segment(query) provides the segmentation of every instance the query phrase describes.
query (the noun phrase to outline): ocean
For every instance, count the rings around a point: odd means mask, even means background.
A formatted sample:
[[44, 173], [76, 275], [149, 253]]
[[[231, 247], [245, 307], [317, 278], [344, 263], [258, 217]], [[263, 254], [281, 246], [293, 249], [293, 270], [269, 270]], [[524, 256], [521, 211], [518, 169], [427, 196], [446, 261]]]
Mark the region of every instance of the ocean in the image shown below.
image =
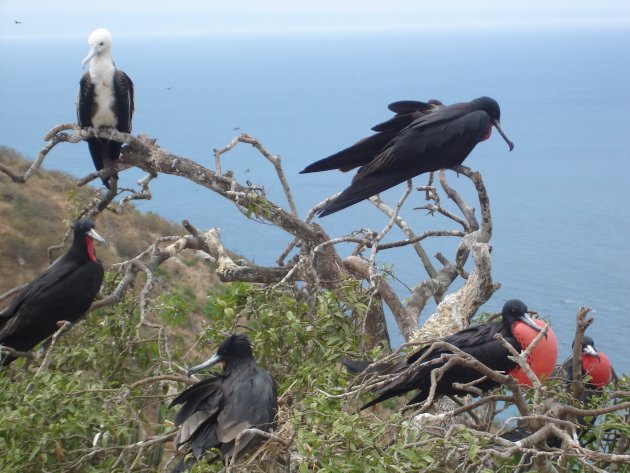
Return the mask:
[[[551, 321], [560, 343], [560, 359], [569, 354], [575, 328], [575, 313], [582, 304], [593, 308], [594, 323], [589, 330], [599, 348], [610, 356], [618, 372], [630, 372], [630, 345], [624, 344], [630, 334], [630, 243], [630, 126], [630, 32], [623, 29], [603, 31], [585, 29], [556, 31], [430, 32], [413, 34], [257, 35], [225, 35], [171, 38], [114, 37], [113, 54], [117, 65], [133, 79], [137, 93], [133, 133], [146, 133], [171, 152], [213, 168], [213, 148], [223, 146], [242, 131], [259, 138], [271, 153], [281, 155], [301, 216], [314, 204], [349, 185], [351, 175], [338, 172], [298, 175], [303, 166], [335, 152], [370, 134], [370, 127], [391, 117], [386, 104], [401, 99], [426, 100], [434, 98], [449, 104], [488, 95], [500, 102], [504, 128], [516, 146], [512, 153], [497, 133], [473, 151], [464, 164], [481, 172], [490, 197], [494, 228], [492, 239], [493, 278], [503, 286], [483, 308], [498, 311], [507, 299], [520, 298]], [[75, 103], [82, 59], [87, 53], [87, 34], [80, 38], [0, 41], [0, 145], [12, 147], [31, 159], [37, 157], [44, 134], [56, 124], [76, 121]], [[162, 175], [152, 184], [153, 200], [136, 204], [176, 222], [186, 218], [199, 228], [220, 227], [225, 245], [260, 264], [272, 264], [290, 239], [271, 226], [247, 220], [219, 196], [177, 178]], [[271, 199], [284, 204], [282, 191], [271, 166], [247, 146], [242, 145], [224, 157], [223, 169], [232, 169], [240, 180], [264, 185]], [[369, 203], [362, 203], [318, 221], [332, 238], [362, 227], [380, 231], [387, 220]], [[410, 288], [425, 277], [418, 258], [408, 248], [382, 252], [377, 263], [391, 267], [400, 281], [391, 281], [401, 298], [408, 298]], [[47, 158], [44, 166], [83, 176], [93, 170], [86, 144], [59, 144]], [[456, 225], [412, 208], [423, 205], [423, 194], [413, 193], [401, 212], [417, 232], [435, 228], [454, 229]], [[449, 172], [449, 182], [476, 206], [471, 182]], [[427, 243], [429, 255], [441, 250], [453, 258], [456, 239]], [[130, 186], [143, 174], [133, 170], [121, 174], [121, 185]], [[402, 185], [382, 194], [387, 201], [395, 204], [404, 189]], [[402, 341], [396, 327], [389, 324], [394, 345]], [[433, 308], [427, 307], [420, 318], [424, 321]], [[415, 178], [415, 185], [426, 183], [426, 178]], [[349, 254], [351, 246], [342, 246], [340, 252]], [[388, 240], [402, 237], [394, 230]]]

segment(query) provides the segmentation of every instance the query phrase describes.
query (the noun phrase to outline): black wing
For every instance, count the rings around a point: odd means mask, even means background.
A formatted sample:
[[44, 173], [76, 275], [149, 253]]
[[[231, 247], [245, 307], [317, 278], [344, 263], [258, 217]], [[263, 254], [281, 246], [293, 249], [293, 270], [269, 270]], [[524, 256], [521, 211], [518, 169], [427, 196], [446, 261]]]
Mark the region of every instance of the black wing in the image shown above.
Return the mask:
[[560, 366], [556, 366], [552, 374], [552, 377], [561, 379], [565, 382], [573, 380], [573, 356], [569, 356]]
[[[498, 341], [494, 340], [494, 335], [502, 331], [501, 324], [487, 324], [475, 325], [442, 339], [442, 340], [455, 346], [495, 370], [506, 371], [512, 368], [516, 365], [507, 359], [508, 352]], [[409, 403], [423, 402], [427, 397], [431, 386], [431, 371], [442, 365], [421, 366], [410, 366], [429, 350], [430, 344], [410, 356], [407, 360], [406, 366], [399, 365], [395, 371], [386, 374], [398, 374], [397, 378], [387, 385], [375, 392], [379, 396], [362, 407], [364, 409], [390, 398], [401, 395], [413, 390], [420, 391]], [[446, 372], [438, 383], [436, 389], [436, 395], [456, 394], [460, 392], [452, 386], [454, 382], [467, 383], [480, 379], [482, 375], [472, 368], [456, 365]], [[431, 361], [450, 351], [443, 349], [439, 349], [431, 352], [422, 363]], [[476, 386], [484, 390], [494, 387], [494, 382], [487, 379]], [[507, 333], [501, 333], [513, 346], [517, 346], [516, 340]]]
[[87, 127], [91, 126], [91, 121], [94, 110], [94, 85], [91, 81], [90, 72], [86, 72], [82, 77], [79, 86], [77, 98], [77, 114], [78, 124], [82, 127]]
[[[78, 124], [84, 128], [92, 126], [92, 117], [95, 111], [95, 87], [91, 80], [90, 72], [86, 72], [82, 77], [79, 86], [77, 98], [77, 114]], [[104, 168], [103, 158], [107, 155], [109, 146], [106, 141], [102, 142], [96, 138], [91, 138], [85, 141], [87, 141], [90, 154], [96, 170], [99, 171]]]
[[[229, 380], [235, 387], [231, 392], [231, 396], [226, 401], [224, 408], [218, 416], [217, 436], [224, 445], [222, 449], [223, 454], [237, 456], [244, 453], [260, 442], [260, 437], [252, 434], [242, 435], [239, 444], [239, 452], [233, 452], [236, 437], [245, 429], [253, 427], [266, 431], [271, 428], [275, 428], [275, 418], [277, 411], [277, 387], [271, 375], [265, 370], [260, 368], [253, 360], [248, 368], [230, 375]], [[231, 389], [224, 385], [225, 390]]]
[[338, 169], [345, 172], [366, 164], [375, 158], [396, 134], [395, 132], [389, 131], [388, 132], [378, 133], [366, 138], [360, 140], [351, 146], [340, 151], [328, 157], [315, 162], [309, 165], [299, 173], [300, 174]]
[[114, 77], [114, 87], [116, 104], [117, 124], [117, 129], [123, 132], [130, 133], [132, 128], [132, 121], [134, 110], [134, 90], [132, 81], [122, 70], [116, 70]]
[[449, 121], [445, 119], [440, 109], [436, 112], [420, 118], [390, 141], [384, 151], [374, 159], [360, 169], [353, 179], [352, 184], [347, 188], [320, 213], [320, 218], [361, 201], [421, 174], [461, 164], [475, 146], [487, 133], [490, 123], [490, 117], [483, 111], [472, 112]]
[[387, 107], [397, 114], [390, 119], [373, 127], [372, 130], [380, 132], [389, 131], [401, 131], [419, 118], [427, 114], [434, 112], [439, 108], [443, 106], [441, 102], [434, 100], [429, 101], [428, 103], [416, 101], [411, 101], [406, 100], [392, 103]]
[[78, 266], [65, 262], [59, 261], [37, 277], [25, 288], [18, 295], [2, 313], [4, 322], [0, 331], [0, 343], [6, 343], [11, 346], [10, 342], [12, 338], [18, 336], [22, 339], [30, 331], [35, 338], [41, 333], [44, 337], [34, 341], [32, 345], [19, 348], [13, 347], [19, 350], [29, 349], [55, 331], [57, 320], [67, 320], [73, 322], [85, 313], [89, 308], [99, 290], [103, 277], [103, 268], [100, 262], [91, 262]]
[[[51, 335], [58, 329], [57, 322], [63, 319], [73, 323], [86, 313], [98, 292], [103, 276], [103, 269], [100, 262], [90, 262], [72, 270], [72, 265], [57, 263], [30, 283], [12, 302], [2, 314], [3, 321], [0, 331], [0, 343], [19, 351], [28, 351]], [[7, 365], [16, 358], [7, 355], [0, 364]]]
[[[168, 407], [183, 404], [175, 418], [175, 425], [181, 427], [175, 440], [177, 446], [190, 442], [195, 442], [199, 444], [208, 444], [208, 448], [217, 447], [220, 443], [216, 437], [216, 419], [223, 403], [224, 395], [221, 384], [223, 378], [219, 376], [213, 376], [196, 384], [179, 394]], [[200, 456], [202, 452], [195, 452], [196, 456]]]
[[76, 270], [79, 266], [68, 257], [67, 253], [39, 274], [11, 300], [10, 304], [0, 313], [1, 319], [9, 319], [15, 317], [27, 300], [39, 297], [40, 293], [45, 293], [56, 284], [59, 279], [67, 277], [71, 272]]
[[311, 164], [300, 173], [307, 173], [338, 169], [345, 172], [357, 167], [365, 165], [375, 158], [398, 133], [415, 121], [419, 117], [432, 112], [438, 108], [437, 101], [432, 101], [428, 103], [415, 101], [400, 101], [389, 104], [389, 109], [397, 114], [394, 117], [371, 128], [378, 133], [362, 139], [353, 145], [325, 158]]

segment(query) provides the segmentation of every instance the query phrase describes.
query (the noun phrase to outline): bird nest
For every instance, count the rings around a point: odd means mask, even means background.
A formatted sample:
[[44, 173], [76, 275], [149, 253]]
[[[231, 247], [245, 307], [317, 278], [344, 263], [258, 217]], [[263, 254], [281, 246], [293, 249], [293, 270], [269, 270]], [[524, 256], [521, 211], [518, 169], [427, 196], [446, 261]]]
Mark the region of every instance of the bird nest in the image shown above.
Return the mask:
[[264, 462], [268, 468], [268, 472], [278, 470], [286, 471], [289, 460], [289, 452], [293, 443], [295, 435], [295, 430], [291, 418], [291, 406], [282, 397], [279, 401], [279, 407], [276, 419], [278, 428], [272, 432], [268, 432], [265, 436], [267, 440], [256, 450], [250, 455], [246, 457], [242, 463], [232, 466], [236, 468], [247, 468], [255, 465], [258, 470]]

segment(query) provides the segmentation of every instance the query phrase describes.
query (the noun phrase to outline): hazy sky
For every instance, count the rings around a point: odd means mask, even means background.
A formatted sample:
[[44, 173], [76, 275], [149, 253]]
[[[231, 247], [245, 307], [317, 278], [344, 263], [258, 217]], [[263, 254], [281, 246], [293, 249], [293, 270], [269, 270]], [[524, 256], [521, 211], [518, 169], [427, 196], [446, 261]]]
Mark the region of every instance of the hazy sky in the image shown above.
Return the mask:
[[630, 28], [630, 1], [626, 0], [430, 0], [319, 0], [315, 1], [285, 0], [99, 0], [0, 0], [0, 39], [85, 35], [97, 27], [107, 27], [114, 35], [221, 34], [227, 33], [266, 34], [345, 32], [420, 31], [430, 29], [478, 29], [595, 28]]

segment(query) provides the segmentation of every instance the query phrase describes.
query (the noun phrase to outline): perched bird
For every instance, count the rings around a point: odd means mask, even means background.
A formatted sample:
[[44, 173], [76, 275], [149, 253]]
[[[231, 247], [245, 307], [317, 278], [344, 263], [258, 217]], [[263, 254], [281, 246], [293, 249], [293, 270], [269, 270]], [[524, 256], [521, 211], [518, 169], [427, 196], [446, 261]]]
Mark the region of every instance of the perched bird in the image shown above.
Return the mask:
[[[586, 384], [589, 390], [601, 389], [609, 383], [612, 377], [612, 366], [610, 361], [606, 354], [596, 351], [594, 341], [591, 337], [585, 335], [583, 339], [581, 361], [581, 367], [583, 376], [588, 376], [589, 378]], [[562, 378], [567, 381], [573, 381], [573, 358], [571, 355], [553, 374]]]
[[388, 107], [398, 115], [372, 129], [377, 133], [337, 153], [309, 165], [300, 173], [306, 173], [337, 169], [345, 171], [361, 166], [349, 186], [320, 212], [320, 217], [336, 212], [421, 174], [461, 164], [477, 144], [489, 138], [494, 125], [512, 150], [514, 145], [502, 129], [500, 122], [500, 108], [496, 101], [488, 97], [481, 97], [469, 102], [445, 106], [435, 99], [427, 103], [410, 101], [396, 102]]
[[[596, 396], [601, 395], [602, 390], [610, 381], [612, 377], [612, 366], [609, 359], [605, 354], [594, 349], [594, 340], [585, 334], [582, 345], [581, 366], [583, 376], [590, 378], [586, 383], [586, 388], [580, 395], [579, 400], [583, 403], [588, 403]], [[561, 379], [564, 383], [566, 391], [571, 392], [570, 383], [573, 379], [573, 357], [570, 356], [552, 372], [552, 377]], [[500, 436], [505, 439], [515, 442], [535, 433], [520, 426]], [[591, 426], [595, 421], [594, 417], [587, 420], [584, 416], [577, 416], [576, 420], [580, 427], [580, 438], [583, 439]], [[560, 448], [563, 440], [555, 436], [550, 436], [546, 442], [549, 447]], [[561, 420], [567, 420], [566, 416], [562, 416]]]
[[[57, 322], [62, 321], [74, 322], [84, 315], [91, 305], [100, 288], [104, 273], [102, 264], [95, 255], [93, 240], [105, 242], [94, 229], [95, 225], [91, 220], [84, 219], [74, 222], [74, 240], [68, 251], [34, 279], [23, 289], [18, 294], [0, 314], [0, 345], [19, 351], [28, 351], [54, 333], [58, 329]], [[11, 355], [4, 355], [0, 361], [0, 366], [8, 365], [16, 358]]]
[[[109, 31], [101, 28], [94, 31], [89, 35], [88, 42], [90, 49], [88, 54], [83, 61], [83, 66], [89, 62], [89, 71], [84, 74], [80, 82], [77, 103], [77, 113], [79, 125], [83, 127], [110, 127], [130, 134], [134, 109], [134, 90], [132, 81], [124, 72], [116, 68], [112, 59], [112, 40]], [[88, 145], [96, 170], [100, 171], [105, 166], [113, 167], [115, 161], [119, 159], [122, 143], [102, 138], [89, 138]], [[102, 179], [105, 186], [109, 188], [108, 179]]]
[[[539, 320], [532, 320], [525, 305], [521, 300], [511, 299], [503, 305], [501, 322], [493, 322], [471, 326], [459, 332], [441, 339], [475, 358], [491, 369], [511, 373], [519, 369], [516, 363], [508, 359], [509, 351], [494, 337], [498, 332], [519, 352], [528, 347], [521, 340], [533, 340], [545, 324]], [[363, 406], [364, 409], [390, 398], [401, 395], [413, 390], [418, 391], [409, 404], [422, 402], [427, 399], [431, 385], [431, 372], [436, 368], [443, 366], [444, 362], [428, 366], [423, 364], [451, 352], [444, 349], [437, 349], [427, 356], [421, 366], [411, 366], [427, 352], [432, 345], [428, 345], [407, 358], [396, 363], [373, 366], [370, 370], [382, 375], [397, 375], [395, 379], [376, 390], [377, 397]], [[532, 352], [529, 362], [537, 377], [548, 376], [553, 370], [557, 356], [557, 340], [550, 327], [545, 337], [541, 340]], [[468, 394], [468, 392], [457, 389], [452, 383], [469, 383], [482, 378], [481, 374], [473, 368], [460, 365], [455, 365], [443, 374], [436, 387], [436, 397], [445, 395]], [[352, 373], [358, 373], [366, 369], [371, 362], [344, 360], [344, 364]], [[486, 379], [474, 385], [484, 391], [497, 386], [493, 380]]]
[[[277, 386], [271, 375], [257, 364], [253, 357], [251, 345], [246, 335], [234, 333], [220, 344], [215, 355], [205, 362], [190, 369], [188, 375], [218, 363], [223, 363], [223, 373], [213, 375], [180, 393], [168, 406], [183, 405], [175, 417], [175, 424], [181, 428], [175, 440], [177, 449], [187, 444], [198, 461], [207, 449], [217, 448], [224, 457], [237, 458], [251, 449], [259, 443], [261, 438], [254, 434], [248, 433], [241, 436], [237, 452], [235, 442], [238, 435], [245, 429], [256, 428], [265, 431], [276, 428], [275, 419], [277, 411]], [[189, 466], [182, 460], [174, 471], [182, 471]]]
[[[582, 345], [581, 364], [582, 376], [588, 378], [585, 382], [585, 389], [580, 393], [579, 400], [583, 403], [587, 404], [602, 393], [603, 388], [612, 380], [612, 365], [606, 354], [596, 351], [594, 341], [590, 336], [584, 335]], [[573, 356], [570, 356], [554, 371], [553, 376], [557, 378], [561, 378], [565, 384], [566, 389], [570, 392], [570, 383], [573, 379]], [[588, 424], [584, 417], [578, 416], [577, 421], [584, 429]]]

